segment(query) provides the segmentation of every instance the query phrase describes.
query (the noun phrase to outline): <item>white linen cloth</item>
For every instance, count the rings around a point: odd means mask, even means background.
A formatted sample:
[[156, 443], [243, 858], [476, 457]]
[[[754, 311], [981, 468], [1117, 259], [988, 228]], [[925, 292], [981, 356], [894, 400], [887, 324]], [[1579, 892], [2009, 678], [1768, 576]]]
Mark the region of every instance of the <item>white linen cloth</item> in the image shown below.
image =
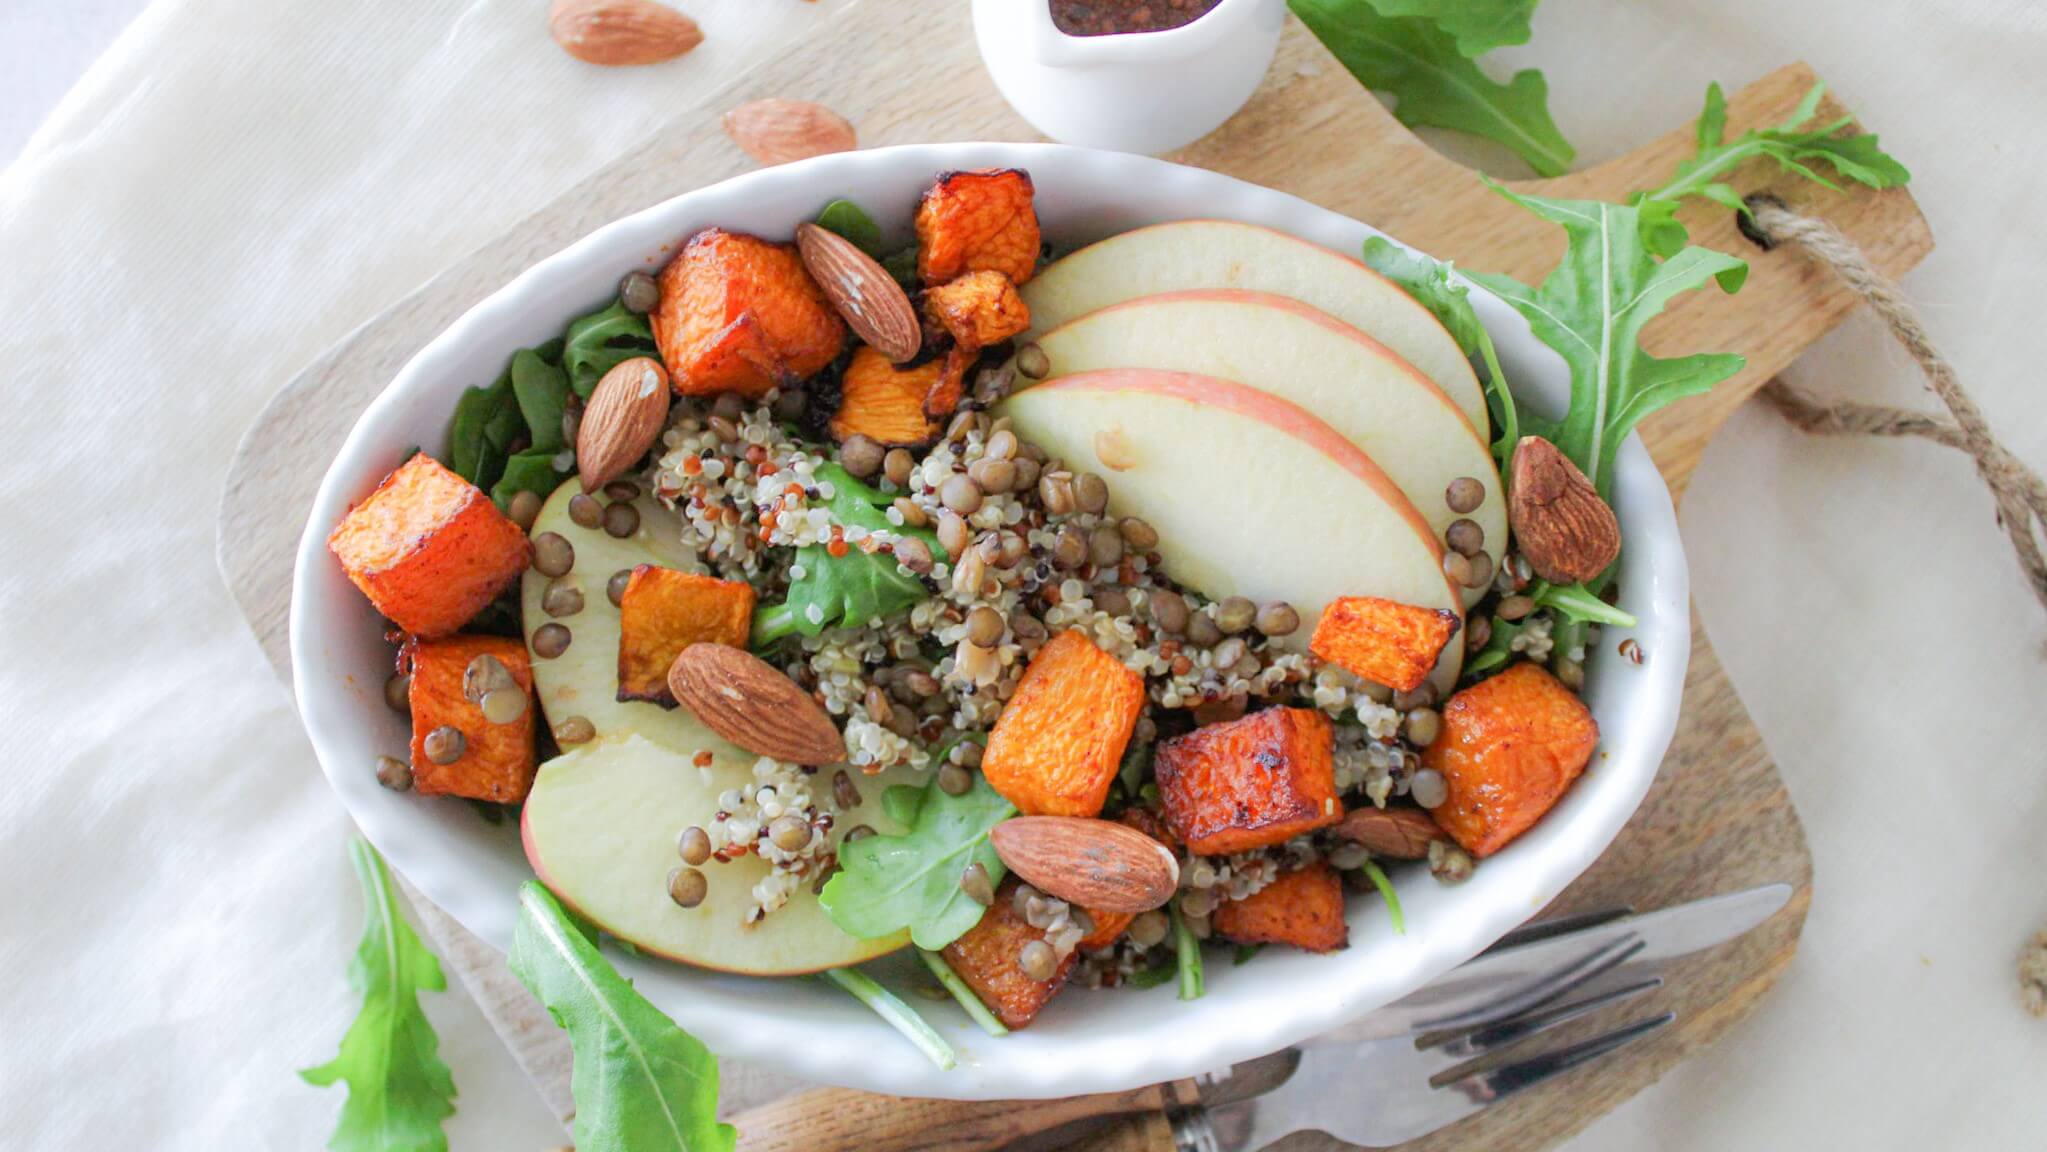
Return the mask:
[[[486, 241], [831, 7], [788, 0], [690, 0], [709, 39], [681, 63], [615, 72], [578, 65], [547, 41], [538, 1], [157, 0], [90, 72], [0, 181], [0, 354], [10, 412], [0, 423], [0, 691], [6, 798], [0, 805], [0, 973], [0, 1147], [313, 1149], [324, 1143], [341, 1095], [302, 1086], [291, 1070], [327, 1059], [356, 1006], [342, 976], [360, 918], [342, 847], [350, 824], [322, 781], [291, 709], [219, 584], [211, 555], [215, 505], [236, 438], [269, 393], [323, 348], [465, 251]], [[1578, 1138], [1573, 1148], [2031, 1147], [2047, 1129], [2047, 1025], [2019, 1011], [2012, 968], [2020, 940], [2047, 919], [2047, 840], [2034, 833], [2043, 806], [2047, 622], [2024, 590], [1967, 461], [1929, 444], [1808, 440], [1752, 405], [1712, 448], [1683, 514], [1698, 601], [1721, 655], [1781, 764], [1811, 837], [1818, 879], [1802, 952], [1771, 1000], [1719, 1045]], [[1808, 59], [1908, 164], [1941, 247], [1907, 283], [1995, 425], [2023, 457], [2047, 462], [2047, 396], [2037, 387], [2037, 311], [2047, 291], [2039, 116], [2047, 110], [2047, 11], [2024, 0], [1580, 2], [1543, 8], [1533, 45], [1507, 55], [1548, 71], [1558, 117], [1591, 162], [1693, 117], [1708, 79], [1740, 84], [1792, 59]], [[550, 1149], [563, 1140], [476, 1012], [456, 992], [429, 1001], [462, 1094], [450, 1131], [457, 1151]], [[1922, 403], [1916, 373], [1869, 323], [1855, 323], [1808, 357], [1794, 378], [1829, 394]]]

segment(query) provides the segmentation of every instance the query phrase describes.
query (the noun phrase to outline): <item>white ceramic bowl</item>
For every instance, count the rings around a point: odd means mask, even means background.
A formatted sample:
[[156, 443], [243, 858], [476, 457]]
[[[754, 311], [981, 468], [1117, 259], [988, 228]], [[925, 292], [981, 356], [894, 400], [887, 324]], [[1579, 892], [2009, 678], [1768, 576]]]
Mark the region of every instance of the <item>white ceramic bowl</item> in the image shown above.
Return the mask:
[[[1546, 819], [1456, 887], [1441, 886], [1419, 867], [1400, 870], [1408, 934], [1394, 936], [1377, 899], [1353, 901], [1351, 947], [1328, 957], [1270, 949], [1246, 966], [1210, 963], [1205, 998], [1181, 1004], [1170, 983], [1144, 991], [1067, 992], [1030, 1029], [994, 1041], [946, 1005], [927, 1005], [927, 1016], [961, 1051], [959, 1067], [941, 1073], [860, 1004], [816, 979], [749, 979], [614, 955], [645, 995], [719, 1054], [818, 1081], [908, 1096], [1024, 1099], [1123, 1089], [1210, 1070], [1302, 1040], [1389, 1003], [1468, 958], [1543, 907], [1602, 852], [1647, 792], [1676, 723], [1689, 642], [1687, 574], [1670, 499], [1645, 449], [1632, 438], [1618, 456], [1616, 509], [1625, 534], [1620, 605], [1641, 621], [1632, 633], [1650, 657], [1640, 668], [1614, 654], [1621, 633], [1611, 629], [1589, 663], [1587, 697], [1604, 735], [1594, 764]], [[1045, 236], [1068, 246], [1140, 225], [1181, 218], [1218, 217], [1261, 223], [1351, 254], [1376, 230], [1296, 198], [1205, 171], [1134, 156], [1049, 145], [959, 144], [871, 149], [767, 169], [682, 195], [602, 228], [529, 270], [473, 308], [421, 351], [360, 418], [323, 480], [298, 551], [291, 619], [293, 669], [301, 713], [327, 777], [365, 833], [416, 886], [471, 930], [501, 949], [510, 944], [518, 883], [531, 877], [514, 828], [488, 826], [467, 805], [389, 792], [374, 781], [373, 759], [405, 748], [406, 724], [381, 699], [393, 658], [378, 617], [323, 546], [331, 526], [415, 445], [438, 446], [461, 389], [495, 378], [513, 350], [557, 335], [569, 320], [608, 301], [621, 274], [661, 258], [671, 245], [709, 224], [785, 238], [834, 196], [854, 199], [903, 240], [913, 203], [938, 171], [989, 166], [1023, 166], [1033, 175]], [[1506, 305], [1481, 293], [1477, 303], [1518, 393], [1556, 410], [1569, 392], [1565, 367]]]

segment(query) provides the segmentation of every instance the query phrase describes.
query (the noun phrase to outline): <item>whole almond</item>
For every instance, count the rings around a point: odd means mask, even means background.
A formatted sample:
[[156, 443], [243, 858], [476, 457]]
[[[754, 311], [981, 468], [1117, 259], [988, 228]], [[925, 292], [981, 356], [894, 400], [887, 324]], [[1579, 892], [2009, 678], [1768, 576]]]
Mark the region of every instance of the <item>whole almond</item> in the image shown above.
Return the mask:
[[567, 53], [588, 63], [607, 66], [646, 65], [685, 55], [700, 43], [704, 37], [695, 20], [654, 0], [554, 0], [549, 13], [549, 33]]
[[921, 347], [922, 333], [918, 316], [905, 291], [879, 263], [841, 235], [812, 223], [803, 223], [797, 227], [796, 241], [803, 264], [853, 332], [895, 364], [914, 358]]
[[1341, 821], [1329, 830], [1336, 835], [1365, 847], [1375, 855], [1393, 859], [1410, 860], [1426, 858], [1431, 841], [1446, 839], [1445, 834], [1425, 810], [1413, 808], [1388, 808], [1363, 807], [1347, 813]]
[[779, 99], [764, 99], [745, 103], [725, 114], [724, 129], [739, 147], [763, 165], [774, 165], [830, 153], [848, 151], [857, 148], [857, 136], [851, 124], [831, 109], [817, 103]]
[[670, 403], [669, 381], [661, 362], [650, 357], [636, 357], [613, 366], [598, 382], [585, 409], [577, 434], [575, 449], [581, 483], [585, 492], [594, 492], [635, 466], [650, 450], [665, 425]]
[[1024, 816], [1002, 821], [991, 832], [991, 843], [1001, 861], [1022, 879], [1046, 893], [1088, 910], [1139, 913], [1162, 906], [1178, 888], [1178, 861], [1168, 848], [1143, 833], [1116, 822], [1078, 817]]
[[1594, 578], [1612, 564], [1621, 549], [1620, 531], [1615, 515], [1582, 471], [1549, 440], [1529, 435], [1517, 443], [1510, 471], [1509, 521], [1519, 549], [1537, 575], [1553, 584], [1571, 584]]
[[668, 672], [668, 685], [675, 698], [716, 734], [748, 752], [796, 764], [821, 765], [843, 762], [847, 752], [841, 735], [824, 708], [782, 672], [742, 649], [716, 643], [695, 643], [680, 652]]

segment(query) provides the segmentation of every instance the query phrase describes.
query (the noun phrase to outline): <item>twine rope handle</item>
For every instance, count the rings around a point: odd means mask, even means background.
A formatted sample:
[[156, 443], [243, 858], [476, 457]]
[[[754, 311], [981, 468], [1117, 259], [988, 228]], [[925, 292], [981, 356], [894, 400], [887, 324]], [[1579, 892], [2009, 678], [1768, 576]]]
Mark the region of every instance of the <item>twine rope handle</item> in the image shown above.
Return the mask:
[[1776, 378], [1766, 384], [1760, 394], [1798, 428], [1812, 434], [1902, 436], [1923, 438], [1969, 454], [1993, 496], [2000, 520], [2036, 599], [2047, 609], [2047, 556], [2043, 556], [2042, 538], [2047, 535], [2047, 482], [1996, 439], [1979, 407], [1964, 388], [1951, 364], [1937, 349], [1918, 314], [1895, 283], [1883, 276], [1852, 241], [1826, 221], [1798, 214], [1773, 197], [1756, 196], [1747, 200], [1751, 213], [1743, 229], [1767, 249], [1781, 243], [1792, 243], [1830, 269], [1876, 313], [1916, 362], [1947, 412], [1944, 416], [1884, 405], [1828, 401]]

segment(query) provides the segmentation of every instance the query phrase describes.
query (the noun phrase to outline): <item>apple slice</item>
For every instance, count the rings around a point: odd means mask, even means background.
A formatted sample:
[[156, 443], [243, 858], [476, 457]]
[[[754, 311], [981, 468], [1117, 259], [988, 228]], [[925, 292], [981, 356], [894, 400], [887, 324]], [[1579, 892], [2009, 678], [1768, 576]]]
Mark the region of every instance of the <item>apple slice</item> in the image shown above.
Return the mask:
[[[675, 839], [684, 826], [710, 826], [720, 792], [752, 784], [755, 757], [717, 737], [685, 708], [616, 699], [620, 616], [605, 591], [612, 574], [644, 563], [702, 572], [679, 517], [647, 494], [634, 500], [641, 527], [625, 540], [577, 524], [567, 516], [567, 501], [582, 489], [572, 477], [546, 501], [532, 531], [560, 533], [575, 549], [574, 567], [562, 579], [583, 593], [582, 609], [556, 620], [541, 605], [551, 579], [531, 569], [522, 577], [522, 615], [528, 638], [542, 625], [556, 621], [571, 630], [571, 644], [558, 658], [532, 660], [536, 692], [550, 726], [576, 715], [591, 721], [597, 740], [542, 765], [523, 817], [528, 858], [549, 888], [614, 934], [656, 954], [704, 967], [756, 974], [800, 973], [852, 963], [902, 946], [906, 939], [857, 940], [831, 924], [807, 886], [759, 925], [741, 926], [750, 888], [768, 869], [754, 857], [704, 867], [711, 893], [702, 905], [687, 911], [673, 905], [664, 890], [668, 871], [679, 863]], [[889, 783], [917, 783], [917, 772], [894, 768], [876, 777], [856, 776], [863, 804], [835, 815], [835, 835], [862, 824], [894, 831], [880, 810], [879, 797]], [[830, 796], [830, 768], [813, 777], [813, 796]], [[693, 763], [702, 751], [712, 754], [709, 768]]]
[[[1230, 380], [1175, 372], [1121, 367], [1060, 377], [1016, 393], [1000, 407], [1019, 435], [1074, 467], [1102, 471], [1109, 481], [1112, 512], [1143, 517], [1157, 529], [1166, 570], [1175, 580], [1213, 597], [1243, 595], [1257, 601], [1285, 600], [1296, 608], [1305, 624], [1288, 642], [1301, 650], [1327, 604], [1341, 595], [1369, 595], [1462, 613], [1462, 597], [1442, 570], [1442, 545], [1410, 502], [1369, 457], [1342, 435], [1295, 404]], [[1462, 643], [1448, 645], [1436, 675], [1447, 687], [1461, 666]]]
[[1144, 296], [1197, 289], [1228, 288], [1264, 292], [1300, 300], [1374, 337], [1436, 382], [1482, 433], [1490, 428], [1484, 399], [1473, 369], [1453, 339], [1432, 314], [1397, 286], [1357, 260], [1263, 226], [1223, 220], [1185, 220], [1135, 229], [1105, 239], [1050, 264], [1021, 288], [1036, 332], [1044, 332], [1103, 307]]
[[[1457, 406], [1432, 382], [1375, 339], [1299, 301], [1271, 294], [1222, 289], [1139, 297], [1077, 318], [1037, 336], [1055, 376], [1119, 367], [1164, 369], [1226, 378], [1286, 400], [1316, 415], [1368, 455], [1397, 484], [1440, 539], [1453, 521], [1467, 515], [1483, 530], [1485, 550], [1497, 565], [1507, 534], [1506, 508], [1490, 450]], [[1446, 488], [1459, 477], [1476, 478], [1484, 487], [1484, 501], [1470, 513], [1457, 513], [1446, 503]], [[1484, 589], [1466, 590], [1466, 605], [1476, 601]]]
[[[871, 940], [856, 939], [837, 928], [805, 885], [780, 909], [750, 927], [740, 923], [752, 886], [768, 873], [768, 864], [754, 856], [703, 866], [709, 893], [700, 905], [685, 910], [669, 898], [666, 877], [680, 863], [675, 842], [680, 828], [706, 822], [720, 791], [739, 782], [727, 773], [695, 768], [687, 756], [632, 734], [579, 747], [543, 765], [522, 812], [522, 836], [529, 861], [543, 883], [562, 900], [604, 930], [648, 953], [706, 968], [755, 975], [794, 975], [859, 963], [907, 945], [908, 933]], [[840, 828], [852, 827], [867, 814], [841, 814]], [[863, 790], [876, 801], [882, 788], [862, 783]]]

